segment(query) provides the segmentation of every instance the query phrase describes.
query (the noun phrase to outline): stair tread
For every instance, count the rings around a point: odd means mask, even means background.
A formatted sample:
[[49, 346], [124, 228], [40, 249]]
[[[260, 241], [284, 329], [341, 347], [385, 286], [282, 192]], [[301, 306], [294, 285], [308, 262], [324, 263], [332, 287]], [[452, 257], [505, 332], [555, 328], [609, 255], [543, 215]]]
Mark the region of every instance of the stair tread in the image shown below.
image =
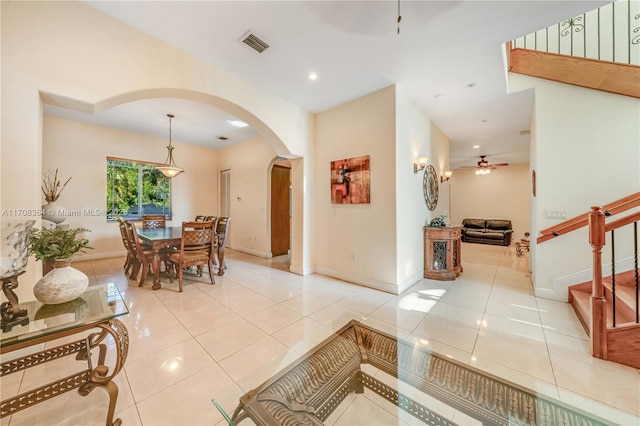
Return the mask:
[[[574, 303], [571, 304], [589, 333], [590, 333], [591, 321], [590, 322], [591, 312], [591, 292], [586, 292], [585, 290], [573, 289], [569, 291], [573, 297]], [[611, 328], [613, 325], [613, 321], [611, 304], [607, 303], [606, 315], [607, 321], [607, 328]]]
[[[635, 287], [635, 281], [636, 269], [631, 270], [615, 274], [616, 280], [616, 287], [620, 286], [631, 287]], [[608, 283], [610, 284], [612, 280], [612, 276], [603, 277], [603, 283]]]
[[[636, 295], [635, 286], [631, 287], [623, 285], [619, 285], [616, 283], [615, 293], [616, 297], [616, 311], [617, 315], [620, 314], [620, 321], [630, 320], [635, 317]], [[610, 295], [612, 286], [610, 282], [602, 283]]]

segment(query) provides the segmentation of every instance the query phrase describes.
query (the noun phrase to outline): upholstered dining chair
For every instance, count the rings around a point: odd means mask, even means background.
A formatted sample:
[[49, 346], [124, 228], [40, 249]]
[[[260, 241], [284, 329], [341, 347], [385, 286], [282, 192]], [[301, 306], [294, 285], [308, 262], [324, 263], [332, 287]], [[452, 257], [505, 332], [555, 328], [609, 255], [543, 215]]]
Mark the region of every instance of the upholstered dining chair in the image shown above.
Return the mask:
[[196, 215], [195, 220], [196, 221], [204, 221], [206, 220], [206, 216], [204, 215]]
[[166, 219], [164, 215], [142, 215], [142, 225], [143, 229], [149, 229], [166, 228]]
[[154, 255], [152, 250], [144, 248], [141, 244], [137, 233], [135, 224], [130, 221], [125, 221], [125, 226], [129, 240], [132, 242], [132, 246], [136, 261], [133, 268], [131, 279], [136, 279], [136, 278], [141, 270], [141, 275], [138, 286], [140, 287], [144, 284], [148, 271], [150, 270]]
[[169, 263], [169, 274], [170, 282], [173, 282], [174, 275], [177, 271], [179, 283], [179, 291], [183, 292], [183, 272], [184, 268], [194, 266], [200, 267], [206, 265], [208, 266], [211, 283], [216, 284], [213, 275], [214, 251], [214, 230], [212, 221], [192, 221], [192, 222], [182, 222], [182, 234], [180, 250], [170, 254], [167, 259]]

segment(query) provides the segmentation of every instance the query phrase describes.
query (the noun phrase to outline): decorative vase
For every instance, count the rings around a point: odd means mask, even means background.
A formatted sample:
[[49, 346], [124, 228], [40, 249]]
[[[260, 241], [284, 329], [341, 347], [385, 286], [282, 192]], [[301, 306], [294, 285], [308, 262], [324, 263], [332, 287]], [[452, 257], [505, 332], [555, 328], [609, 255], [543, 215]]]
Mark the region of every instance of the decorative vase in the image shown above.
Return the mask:
[[37, 282], [33, 290], [36, 299], [45, 304], [58, 304], [68, 302], [73, 300], [80, 296], [88, 287], [89, 280], [86, 274], [70, 266], [70, 259], [56, 260], [53, 270], [45, 275]]
[[29, 259], [28, 246], [28, 241], [29, 231], [36, 221], [32, 220], [22, 221], [4, 223], [1, 230], [0, 249], [0, 275], [2, 279], [8, 278], [20, 275], [26, 268]]
[[42, 215], [43, 219], [47, 220], [56, 224], [63, 222], [66, 218], [65, 213], [67, 210], [56, 202], [50, 202], [42, 206]]
[[18, 286], [18, 276], [25, 272], [29, 257], [28, 242], [29, 232], [35, 221], [30, 220], [28, 221], [7, 223], [2, 225], [0, 236], [0, 276], [2, 283], [2, 292], [7, 301], [1, 303], [0, 308], [1, 319], [0, 326], [3, 332], [10, 332], [14, 326], [19, 325], [24, 326], [29, 323], [28, 313], [26, 309], [21, 309], [19, 303], [18, 296], [14, 291]]

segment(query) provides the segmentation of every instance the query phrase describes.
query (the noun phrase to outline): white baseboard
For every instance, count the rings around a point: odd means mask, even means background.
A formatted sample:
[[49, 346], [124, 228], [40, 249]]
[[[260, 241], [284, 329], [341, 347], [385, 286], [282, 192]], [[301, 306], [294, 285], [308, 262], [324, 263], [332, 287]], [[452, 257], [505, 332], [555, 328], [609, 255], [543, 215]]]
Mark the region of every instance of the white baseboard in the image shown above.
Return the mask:
[[244, 247], [232, 246], [227, 247], [235, 251], [241, 252], [263, 258], [267, 259], [272, 257], [270, 252], [265, 252]]
[[538, 287], [534, 287], [534, 294], [536, 297], [563, 302], [568, 302], [568, 295], [566, 291], [564, 295], [558, 293], [556, 290], [540, 288]]
[[[568, 299], [568, 288], [573, 285], [591, 281], [593, 278], [593, 269], [591, 268], [585, 270], [573, 273], [565, 276], [559, 277], [554, 280], [554, 290], [544, 289], [536, 289], [536, 296], [538, 296], [538, 291], [540, 291], [540, 297], [551, 298], [549, 299], [567, 301]], [[634, 268], [634, 262], [632, 257], [617, 260], [615, 264], [617, 272], [626, 271], [630, 270]], [[602, 275], [605, 277], [611, 275], [611, 263], [607, 263], [602, 265]], [[544, 297], [543, 294], [549, 295]], [[555, 293], [552, 298], [552, 293]]]
[[315, 270], [311, 267], [309, 267], [303, 268], [291, 265], [289, 269], [289, 271], [298, 275], [304, 276], [309, 275], [315, 273]]
[[123, 257], [127, 254], [125, 250], [120, 251], [102, 252], [93, 253], [89, 252], [82, 254], [75, 254], [72, 261], [76, 262], [105, 259], [110, 258]]
[[399, 291], [399, 286], [367, 278], [349, 274], [322, 267], [316, 267], [316, 272], [323, 275], [371, 288], [393, 294], [397, 295]]
[[424, 277], [424, 273], [425, 272], [421, 271], [419, 273], [402, 282], [398, 285], [398, 293], [395, 294], [400, 294], [407, 290], [407, 289], [411, 287], [422, 280]]

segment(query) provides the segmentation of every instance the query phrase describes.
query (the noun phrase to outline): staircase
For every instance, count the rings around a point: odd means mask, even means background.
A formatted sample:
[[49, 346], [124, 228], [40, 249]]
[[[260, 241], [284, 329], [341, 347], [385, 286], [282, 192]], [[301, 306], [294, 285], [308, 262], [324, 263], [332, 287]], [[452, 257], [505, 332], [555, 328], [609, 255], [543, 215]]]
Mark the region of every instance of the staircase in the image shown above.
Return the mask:
[[[603, 279], [604, 295], [606, 301], [605, 310], [606, 327], [605, 331], [606, 337], [606, 351], [608, 360], [631, 366], [635, 368], [640, 368], [640, 325], [637, 321], [638, 310], [637, 305], [637, 269], [615, 275], [615, 296], [614, 295], [611, 276]], [[586, 282], [569, 287], [569, 301], [581, 322], [587, 334], [591, 335], [591, 308], [592, 282]], [[615, 320], [613, 314], [615, 309]], [[615, 297], [615, 307], [613, 303]]]
[[516, 73], [637, 98], [640, 98], [640, 0], [619, 0], [589, 12], [566, 20], [560, 23], [518, 38], [507, 44], [508, 71]]

